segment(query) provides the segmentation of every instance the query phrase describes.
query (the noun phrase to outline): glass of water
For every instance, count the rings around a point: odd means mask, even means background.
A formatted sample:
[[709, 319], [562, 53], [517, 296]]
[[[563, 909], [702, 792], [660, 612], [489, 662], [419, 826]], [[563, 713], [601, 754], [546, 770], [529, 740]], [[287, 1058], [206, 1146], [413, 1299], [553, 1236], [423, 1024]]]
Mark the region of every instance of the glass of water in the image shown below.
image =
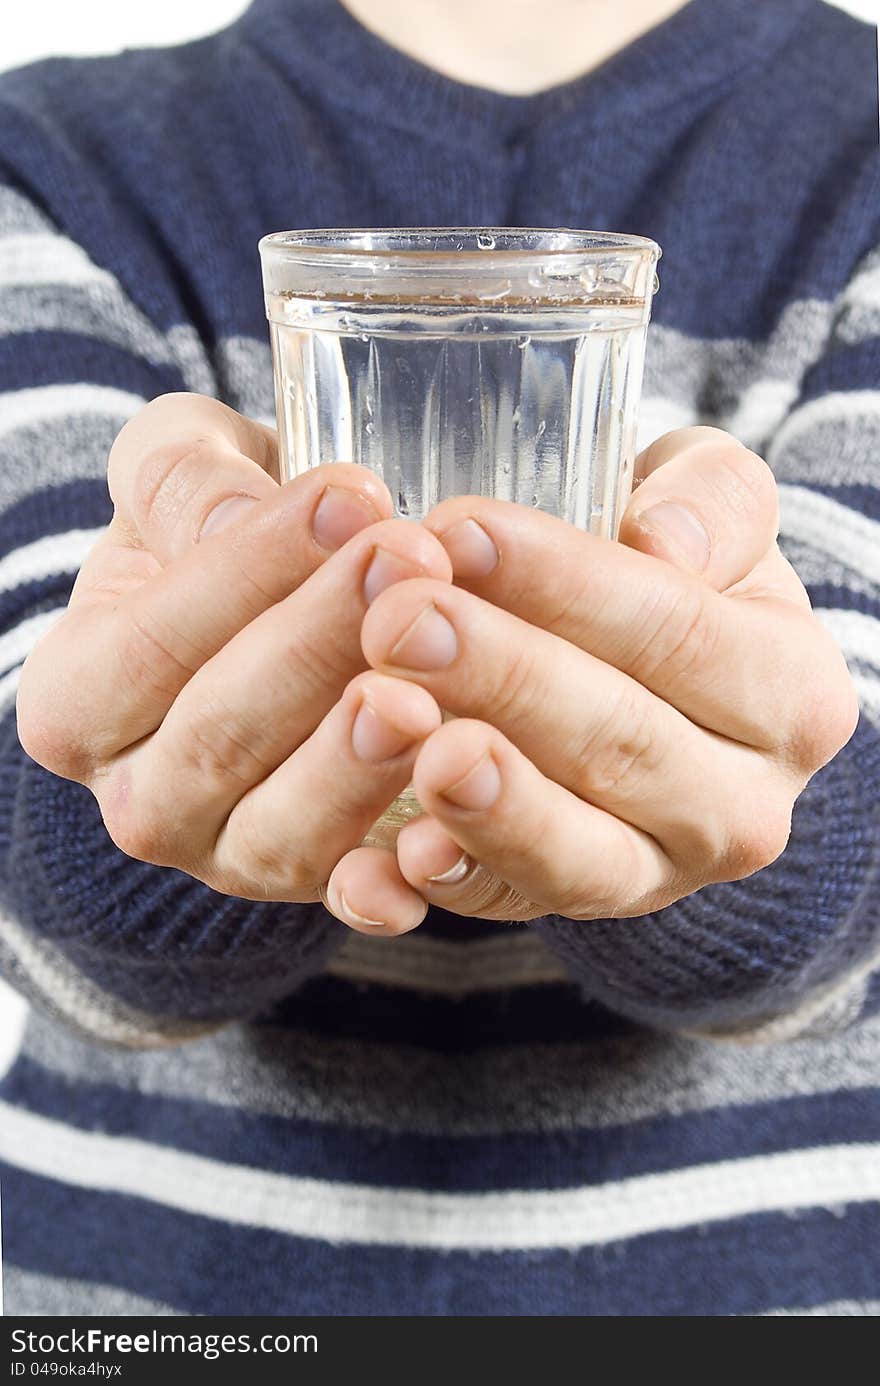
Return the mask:
[[[440, 499], [473, 493], [535, 506], [597, 535], [614, 538], [631, 489], [645, 341], [660, 249], [647, 238], [561, 229], [497, 228], [399, 228], [395, 229], [321, 229], [276, 233], [259, 242], [273, 353], [282, 481], [324, 462], [351, 461], [368, 466], [385, 480], [399, 515], [420, 521]], [[419, 805], [407, 790], [364, 840], [387, 845]]]

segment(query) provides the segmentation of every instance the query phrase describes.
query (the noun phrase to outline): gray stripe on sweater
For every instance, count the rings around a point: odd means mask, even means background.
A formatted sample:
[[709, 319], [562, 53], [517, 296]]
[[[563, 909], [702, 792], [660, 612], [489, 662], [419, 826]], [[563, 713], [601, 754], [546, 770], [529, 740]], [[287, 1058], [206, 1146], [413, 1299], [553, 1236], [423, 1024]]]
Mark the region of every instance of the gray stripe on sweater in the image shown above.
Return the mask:
[[[105, 992], [76, 968], [68, 958], [50, 944], [8, 917], [0, 920], [0, 973], [25, 999], [43, 1010], [51, 1020], [62, 1023], [65, 1042], [73, 1043], [75, 1035], [126, 1048], [175, 1044], [207, 1034], [217, 1027], [209, 1023], [157, 1018], [130, 1006]], [[54, 1025], [49, 1025], [50, 1032], [57, 1034]]]
[[6, 1315], [29, 1316], [79, 1316], [88, 1317], [137, 1316], [152, 1317], [177, 1315], [180, 1311], [162, 1303], [141, 1297], [111, 1285], [58, 1277], [24, 1270], [5, 1262], [3, 1269], [4, 1311]]
[[[875, 1085], [880, 1059], [880, 1016], [853, 1030], [822, 1040], [798, 1039], [775, 1048], [735, 1048], [700, 1039], [641, 1032], [628, 1037], [579, 1043], [489, 1047], [460, 1055], [441, 1054], [411, 1046], [326, 1038], [278, 1027], [237, 1025], [188, 1046], [184, 1055], [168, 1051], [114, 1052], [62, 1035], [42, 1018], [31, 1015], [21, 1049], [28, 1058], [73, 1081], [108, 1084], [150, 1095], [202, 1102], [278, 1116], [419, 1134], [461, 1136], [536, 1130], [596, 1129], [655, 1118]], [[449, 1025], [455, 1026], [454, 1003], [450, 1004]]]
[[169, 367], [180, 372], [187, 390], [214, 395], [217, 391], [217, 382], [203, 345], [193, 329], [186, 326], [175, 327], [165, 334], [156, 329], [127, 296], [118, 283], [97, 281], [80, 284], [46, 284], [10, 287], [0, 291], [0, 336], [38, 332], [56, 332], [82, 335], [120, 348], [152, 366]]
[[3, 462], [0, 472], [0, 509], [4, 509], [33, 494], [35, 490], [79, 480], [101, 480], [106, 478], [108, 453], [124, 420], [104, 414], [77, 414], [19, 427], [4, 437], [0, 450]]

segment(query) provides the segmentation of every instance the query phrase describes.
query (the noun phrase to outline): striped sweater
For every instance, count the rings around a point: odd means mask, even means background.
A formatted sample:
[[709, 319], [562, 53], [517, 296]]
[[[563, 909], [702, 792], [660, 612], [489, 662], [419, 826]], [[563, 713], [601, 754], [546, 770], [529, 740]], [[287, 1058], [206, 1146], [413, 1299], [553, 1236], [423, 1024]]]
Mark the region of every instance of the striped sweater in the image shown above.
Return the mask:
[[[880, 1304], [880, 498], [880, 173], [874, 33], [816, 0], [696, 0], [589, 75], [532, 97], [504, 96], [441, 76], [372, 35], [335, 0], [258, 0], [231, 29], [191, 45], [83, 61], [54, 60], [0, 77], [0, 965], [6, 980], [0, 1060], [0, 1161], [7, 1312], [60, 1314], [679, 1315], [876, 1313]], [[433, 911], [418, 932], [387, 943], [350, 935], [320, 908], [230, 900], [178, 872], [130, 861], [111, 844], [90, 793], [29, 763], [15, 738], [14, 697], [21, 660], [64, 606], [78, 565], [109, 516], [105, 458], [120, 424], [154, 395], [181, 388], [213, 394], [257, 419], [272, 420], [272, 383], [256, 252], [259, 235], [290, 226], [368, 224], [570, 225], [650, 234], [665, 247], [641, 413], [642, 441], [694, 420], [720, 424], [766, 455], [780, 482], [783, 546], [848, 658], [863, 704], [856, 736], [797, 801], [789, 847], [772, 867], [637, 920], [482, 925]]]

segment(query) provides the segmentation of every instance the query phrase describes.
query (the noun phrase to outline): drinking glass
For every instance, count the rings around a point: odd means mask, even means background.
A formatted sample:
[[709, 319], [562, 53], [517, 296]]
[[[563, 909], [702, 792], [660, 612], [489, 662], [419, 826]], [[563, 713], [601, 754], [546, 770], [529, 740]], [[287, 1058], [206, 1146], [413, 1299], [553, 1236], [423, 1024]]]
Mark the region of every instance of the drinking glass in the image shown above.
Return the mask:
[[[259, 243], [273, 355], [282, 481], [324, 462], [349, 460], [370, 467], [387, 483], [398, 515], [420, 521], [439, 500], [464, 493], [495, 497], [541, 509], [602, 537], [614, 538], [631, 489], [645, 341], [660, 249], [652, 239], [565, 229], [453, 228], [321, 229], [273, 233]], [[409, 789], [390, 808], [364, 841], [387, 845], [420, 806]]]

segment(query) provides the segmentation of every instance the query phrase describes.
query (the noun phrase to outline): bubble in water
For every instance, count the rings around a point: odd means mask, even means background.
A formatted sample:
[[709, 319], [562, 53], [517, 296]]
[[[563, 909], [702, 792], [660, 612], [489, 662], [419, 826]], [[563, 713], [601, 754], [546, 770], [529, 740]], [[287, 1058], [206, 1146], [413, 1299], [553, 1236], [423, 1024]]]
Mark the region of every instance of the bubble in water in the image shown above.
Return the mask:
[[539, 498], [537, 495], [533, 495], [531, 499], [531, 504], [533, 507], [537, 507], [539, 503]]
[[546, 430], [547, 425], [545, 420], [541, 420], [536, 433], [536, 438], [541, 438], [544, 434]]
[[514, 410], [512, 416], [512, 423], [514, 428], [518, 428], [521, 418], [521, 413], [518, 405]]
[[365, 344], [370, 342], [369, 334], [363, 333], [359, 335], [360, 342]]
[[496, 245], [495, 237], [487, 233], [479, 233], [477, 236], [477, 245], [480, 250], [493, 250]]
[[372, 436], [374, 432], [374, 427], [373, 423], [368, 421], [364, 425], [364, 433], [369, 436]]
[[507, 475], [510, 473], [510, 465], [507, 461], [502, 464], [502, 469], [504, 474]]
[[409, 512], [409, 507], [404, 491], [398, 490], [397, 507], [399, 513], [404, 516], [408, 516]]

